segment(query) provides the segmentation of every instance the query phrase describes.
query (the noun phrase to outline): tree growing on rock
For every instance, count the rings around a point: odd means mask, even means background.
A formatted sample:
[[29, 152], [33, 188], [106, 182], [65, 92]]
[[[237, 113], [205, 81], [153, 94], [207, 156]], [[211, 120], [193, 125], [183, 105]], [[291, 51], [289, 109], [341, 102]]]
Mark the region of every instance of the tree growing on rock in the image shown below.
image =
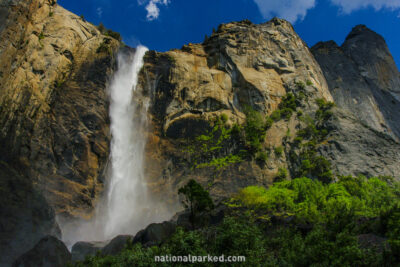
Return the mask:
[[189, 209], [190, 213], [189, 219], [192, 225], [193, 229], [195, 228], [195, 223], [196, 217], [199, 213], [212, 210], [214, 206], [213, 202], [210, 196], [208, 191], [206, 190], [198, 183], [195, 180], [191, 179], [185, 186], [181, 187], [178, 191], [179, 194], [184, 196], [182, 202], [186, 209]]

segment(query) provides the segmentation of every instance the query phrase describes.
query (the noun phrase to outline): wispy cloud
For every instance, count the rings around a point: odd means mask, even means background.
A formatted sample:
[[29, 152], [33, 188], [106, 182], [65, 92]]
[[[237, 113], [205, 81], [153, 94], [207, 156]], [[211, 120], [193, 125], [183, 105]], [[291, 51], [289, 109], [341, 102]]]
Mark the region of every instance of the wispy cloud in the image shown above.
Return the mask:
[[273, 16], [277, 16], [281, 18], [285, 19], [293, 23], [299, 20], [303, 20], [306, 15], [308, 10], [313, 8], [316, 4], [316, 0], [278, 0], [280, 1], [274, 0], [254, 0], [258, 7], [261, 13], [265, 19], [269, 19]]
[[96, 15], [97, 14], [99, 18], [101, 18], [103, 13], [103, 8], [101, 7], [97, 7], [96, 11]]
[[170, 2], [170, 0], [138, 0], [138, 4], [141, 5], [143, 5], [148, 4], [145, 6], [146, 12], [147, 10], [147, 15], [146, 17], [148, 21], [152, 21], [157, 19], [159, 17], [160, 13], [159, 5], [160, 6], [162, 5], [167, 6]]
[[371, 7], [378, 11], [385, 8], [393, 10], [397, 10], [400, 9], [400, 0], [331, 0], [332, 3], [340, 7], [342, 12], [346, 14], [348, 14], [354, 11], [365, 8], [370, 7]]

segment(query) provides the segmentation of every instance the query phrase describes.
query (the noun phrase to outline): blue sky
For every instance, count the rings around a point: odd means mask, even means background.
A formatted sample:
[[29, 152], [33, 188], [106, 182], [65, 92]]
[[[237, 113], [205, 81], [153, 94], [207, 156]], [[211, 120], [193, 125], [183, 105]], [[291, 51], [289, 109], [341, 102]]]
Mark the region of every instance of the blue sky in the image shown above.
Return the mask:
[[310, 47], [319, 41], [335, 40], [340, 46], [353, 26], [360, 24], [364, 24], [381, 35], [385, 38], [398, 66], [400, 66], [400, 0], [117, 0], [58, 0], [58, 3], [67, 9], [79, 15], [83, 15], [87, 20], [95, 24], [102, 22], [105, 26], [121, 33], [125, 43], [131, 46], [141, 44], [158, 51], [165, 51], [174, 48], [180, 48], [184, 44], [202, 42], [206, 34], [210, 35], [213, 28], [217, 28], [219, 24], [244, 19], [248, 19], [255, 23], [262, 23], [276, 16], [287, 19], [293, 23], [296, 31]]

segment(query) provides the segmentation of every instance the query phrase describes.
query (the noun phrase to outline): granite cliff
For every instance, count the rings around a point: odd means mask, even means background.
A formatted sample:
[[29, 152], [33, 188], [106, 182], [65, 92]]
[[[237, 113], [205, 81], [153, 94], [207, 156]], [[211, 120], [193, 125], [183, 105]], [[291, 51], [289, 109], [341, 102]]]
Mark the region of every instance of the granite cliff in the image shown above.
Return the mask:
[[[332, 42], [320, 43], [310, 50], [287, 21], [276, 19], [259, 25], [246, 21], [224, 24], [202, 43], [185, 45], [181, 48], [163, 53], [150, 50], [145, 57], [145, 64], [140, 75], [139, 88], [152, 102], [149, 112], [151, 124], [146, 151], [146, 171], [150, 187], [160, 198], [175, 199], [175, 195], [163, 196], [163, 187], [179, 188], [193, 177], [208, 189], [215, 200], [224, 199], [247, 185], [270, 185], [275, 181], [304, 175], [329, 182], [337, 175], [393, 176], [398, 179], [400, 171], [399, 117], [400, 109], [400, 78], [398, 70], [382, 37], [363, 26], [355, 27], [341, 47]], [[59, 6], [54, 0], [11, 1], [0, 0], [0, 185], [2, 204], [0, 211], [0, 247], [2, 264], [6, 265], [25, 252], [46, 235], [61, 236], [55, 218], [56, 214], [63, 218], [90, 216], [104, 185], [110, 141], [108, 109], [107, 79], [115, 68], [115, 56], [118, 49], [132, 50], [121, 46], [115, 35], [98, 28]]]
[[[53, 234], [56, 225], [53, 208], [57, 213], [74, 214], [85, 214], [92, 208], [98, 194], [102, 188], [103, 175], [108, 157], [109, 136], [106, 86], [108, 77], [114, 66], [113, 50], [117, 49], [119, 42], [110, 37], [104, 35], [94, 26], [56, 4], [56, 1], [39, 0], [29, 1], [2, 1], [0, 3], [1, 22], [0, 43], [0, 106], [1, 188], [2, 192], [1, 223], [1, 260], [6, 261], [15, 257], [34, 245], [44, 234]], [[9, 246], [13, 242], [18, 244]]]

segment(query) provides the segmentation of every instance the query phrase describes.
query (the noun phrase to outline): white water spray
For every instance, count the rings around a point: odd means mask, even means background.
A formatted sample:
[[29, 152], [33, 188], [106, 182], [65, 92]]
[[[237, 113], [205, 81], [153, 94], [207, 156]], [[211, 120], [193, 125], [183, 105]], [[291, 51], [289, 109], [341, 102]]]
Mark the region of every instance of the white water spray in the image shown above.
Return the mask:
[[144, 158], [146, 141], [147, 117], [147, 112], [149, 101], [135, 99], [139, 73], [143, 65], [143, 58], [148, 48], [139, 45], [133, 58], [120, 53], [118, 57], [118, 70], [115, 74], [110, 85], [110, 96], [111, 100], [110, 107], [111, 131], [112, 136], [110, 161], [111, 165], [110, 174], [107, 180], [105, 194], [97, 207], [94, 218], [89, 221], [80, 220], [71, 222], [61, 223], [64, 241], [70, 246], [79, 241], [104, 241], [121, 234], [134, 234], [151, 223], [169, 219], [172, 214], [163, 204], [154, 202], [148, 192], [144, 172]]
[[105, 236], [110, 237], [120, 234], [128, 234], [132, 232], [131, 225], [141, 225], [142, 218], [138, 218], [138, 214], [142, 215], [144, 206], [148, 202], [147, 195], [147, 188], [144, 180], [143, 165], [143, 159], [145, 144], [144, 133], [147, 115], [139, 116], [139, 119], [134, 120], [134, 116], [137, 108], [137, 103], [132, 100], [132, 95], [137, 86], [139, 72], [143, 64], [143, 57], [147, 50], [147, 48], [140, 46], [137, 50], [131, 63], [119, 58], [120, 70], [115, 76], [111, 86], [111, 103], [110, 110], [112, 141], [111, 144], [111, 178], [107, 194], [107, 203], [105, 229]]

